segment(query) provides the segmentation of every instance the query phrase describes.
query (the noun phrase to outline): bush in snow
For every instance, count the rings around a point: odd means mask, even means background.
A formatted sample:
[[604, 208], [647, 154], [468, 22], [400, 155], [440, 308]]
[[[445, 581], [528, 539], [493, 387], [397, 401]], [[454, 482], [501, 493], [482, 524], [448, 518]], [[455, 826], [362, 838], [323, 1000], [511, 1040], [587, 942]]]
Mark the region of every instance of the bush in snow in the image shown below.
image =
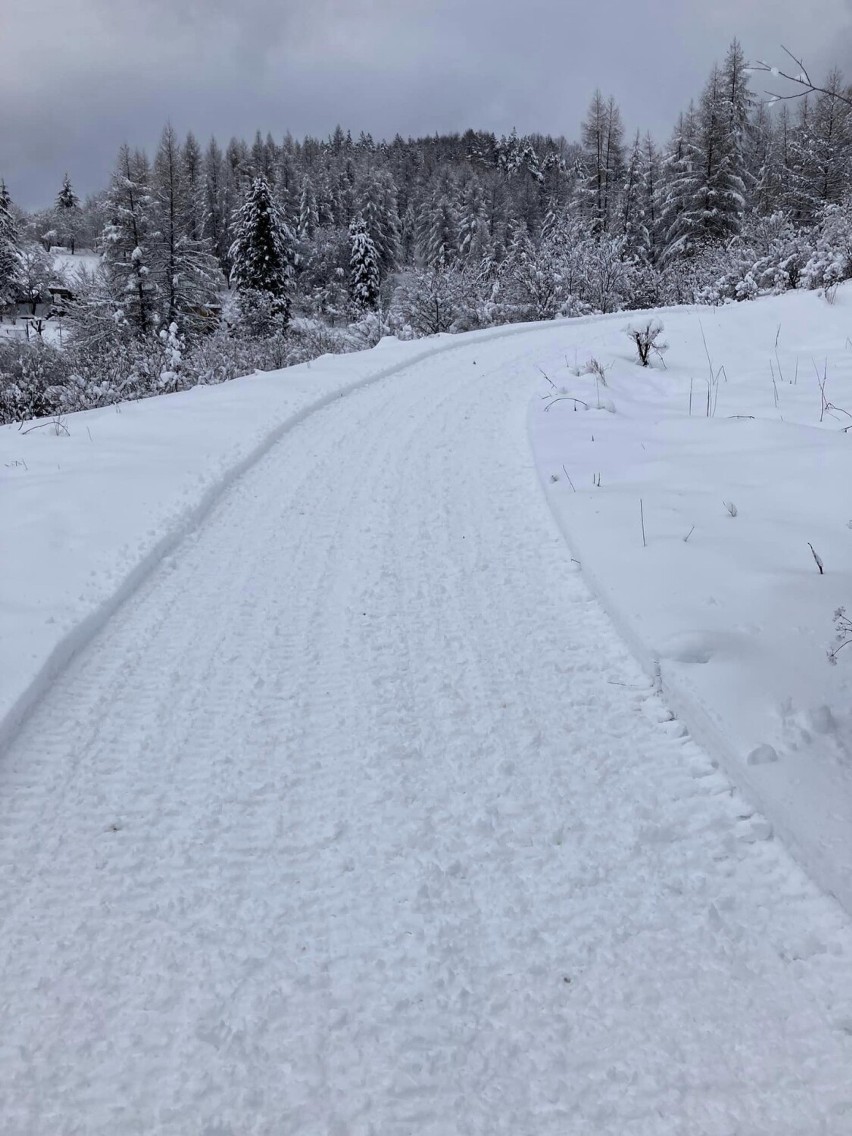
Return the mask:
[[470, 293], [474, 283], [472, 276], [457, 266], [448, 267], [442, 261], [431, 269], [417, 270], [405, 276], [397, 289], [390, 315], [391, 328], [404, 338], [408, 335], [423, 336], [468, 329], [475, 316], [476, 304]]
[[837, 657], [841, 650], [852, 642], [852, 620], [847, 616], [845, 607], [839, 607], [834, 613], [835, 634], [833, 647], [829, 649], [827, 653], [829, 662], [834, 666], [837, 662]]
[[657, 319], [650, 319], [640, 324], [631, 324], [625, 329], [628, 336], [633, 342], [636, 348], [640, 364], [644, 367], [650, 366], [650, 357], [653, 352], [661, 358], [668, 345], [659, 341], [663, 330], [663, 323]]
[[802, 271], [802, 283], [804, 287], [831, 290], [843, 281], [852, 278], [852, 199], [848, 199], [841, 205], [830, 205], [825, 208], [816, 229], [813, 250]]

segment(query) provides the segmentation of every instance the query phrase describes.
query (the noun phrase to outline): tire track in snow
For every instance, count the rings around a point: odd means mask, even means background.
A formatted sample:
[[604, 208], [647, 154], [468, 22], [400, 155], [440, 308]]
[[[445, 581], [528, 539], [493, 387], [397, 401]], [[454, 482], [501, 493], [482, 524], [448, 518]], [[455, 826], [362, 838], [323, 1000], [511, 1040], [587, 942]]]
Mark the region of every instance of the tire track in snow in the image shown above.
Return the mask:
[[222, 497], [202, 527], [142, 587], [49, 693], [0, 767], [0, 1006], [0, 1130], [5, 1133], [322, 1133], [691, 1134], [848, 1132], [851, 1121], [850, 924], [764, 832], [729, 784], [672, 721], [572, 566], [537, 483], [525, 440], [530, 348], [477, 344], [368, 388], [306, 419]]

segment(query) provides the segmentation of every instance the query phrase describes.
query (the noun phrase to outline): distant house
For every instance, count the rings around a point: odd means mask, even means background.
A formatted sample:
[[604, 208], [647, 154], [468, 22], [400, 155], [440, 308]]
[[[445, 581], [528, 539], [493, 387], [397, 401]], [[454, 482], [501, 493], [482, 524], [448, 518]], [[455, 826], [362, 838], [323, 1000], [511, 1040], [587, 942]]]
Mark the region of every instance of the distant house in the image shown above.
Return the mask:
[[68, 307], [75, 299], [75, 292], [65, 284], [52, 284], [47, 287], [50, 294], [52, 307], [52, 315], [59, 316], [66, 314]]

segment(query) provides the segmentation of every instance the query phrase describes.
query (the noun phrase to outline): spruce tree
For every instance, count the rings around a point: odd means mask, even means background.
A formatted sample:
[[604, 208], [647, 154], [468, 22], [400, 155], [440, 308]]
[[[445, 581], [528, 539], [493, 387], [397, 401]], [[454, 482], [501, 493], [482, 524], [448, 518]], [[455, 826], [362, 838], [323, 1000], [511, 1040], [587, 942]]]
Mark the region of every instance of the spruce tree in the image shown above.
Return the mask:
[[57, 240], [68, 247], [74, 255], [78, 238], [83, 222], [80, 206], [79, 199], [72, 186], [68, 172], [63, 177], [63, 184], [57, 196], [52, 218]]
[[349, 230], [351, 252], [350, 263], [350, 287], [355, 302], [360, 308], [375, 308], [378, 299], [380, 282], [379, 259], [376, 248], [369, 234], [366, 223], [361, 216], [352, 221]]
[[65, 172], [62, 186], [57, 196], [56, 203], [57, 208], [62, 209], [72, 209], [79, 208], [79, 198], [73, 189], [70, 180], [69, 174]]
[[247, 197], [234, 218], [234, 240], [230, 250], [231, 278], [239, 293], [241, 306], [244, 312], [254, 305], [260, 304], [266, 306], [278, 325], [286, 325], [290, 311], [290, 295], [294, 255], [294, 236], [272, 196], [268, 183], [262, 178], [256, 178], [252, 184]]
[[396, 190], [392, 177], [387, 171], [371, 173], [358, 187], [357, 198], [358, 215], [363, 219], [378, 256], [380, 271], [383, 276], [394, 269], [399, 257], [400, 229]]

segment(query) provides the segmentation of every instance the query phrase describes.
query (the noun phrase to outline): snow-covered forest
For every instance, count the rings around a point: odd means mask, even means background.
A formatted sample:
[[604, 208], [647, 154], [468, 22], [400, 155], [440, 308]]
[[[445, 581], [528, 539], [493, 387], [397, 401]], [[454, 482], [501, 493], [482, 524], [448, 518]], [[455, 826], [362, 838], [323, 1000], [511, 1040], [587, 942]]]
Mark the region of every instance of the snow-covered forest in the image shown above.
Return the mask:
[[835, 70], [800, 98], [768, 100], [736, 40], [662, 143], [641, 132], [628, 136], [616, 101], [595, 91], [578, 139], [479, 133], [383, 141], [337, 129], [328, 140], [261, 137], [202, 144], [166, 125], [154, 157], [126, 145], [120, 149], [109, 187], [81, 202], [67, 174], [50, 209], [30, 215], [15, 207], [4, 184], [0, 192], [0, 310], [19, 332], [0, 341], [0, 421], [11, 421], [187, 387], [375, 344], [385, 333], [404, 338], [570, 315], [684, 303], [719, 304], [797, 288], [831, 289], [852, 274], [852, 107], [844, 77]]

